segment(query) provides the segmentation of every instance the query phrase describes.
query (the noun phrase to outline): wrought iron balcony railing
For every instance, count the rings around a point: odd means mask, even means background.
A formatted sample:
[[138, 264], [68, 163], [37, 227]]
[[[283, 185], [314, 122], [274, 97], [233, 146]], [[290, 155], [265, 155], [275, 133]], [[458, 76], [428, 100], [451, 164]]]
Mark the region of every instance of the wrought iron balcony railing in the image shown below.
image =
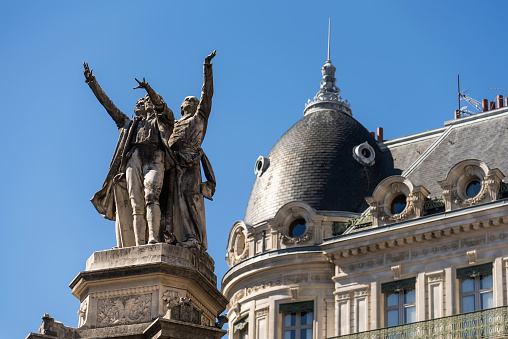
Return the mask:
[[440, 338], [445, 339], [468, 338], [501, 338], [508, 337], [508, 306], [501, 307], [440, 318], [380, 329], [335, 337], [329, 339], [339, 338], [344, 339], [428, 339]]

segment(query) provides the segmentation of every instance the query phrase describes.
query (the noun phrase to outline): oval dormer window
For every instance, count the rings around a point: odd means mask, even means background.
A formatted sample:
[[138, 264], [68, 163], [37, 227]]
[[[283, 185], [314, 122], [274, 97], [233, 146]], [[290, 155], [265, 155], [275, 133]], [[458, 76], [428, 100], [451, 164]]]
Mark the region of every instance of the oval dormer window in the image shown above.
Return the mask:
[[481, 189], [481, 184], [479, 180], [478, 179], [474, 179], [467, 184], [466, 187], [465, 191], [467, 198], [472, 198], [476, 196], [477, 196]]
[[353, 155], [354, 159], [360, 163], [360, 164], [368, 166], [371, 166], [375, 164], [375, 152], [373, 148], [369, 145], [367, 141], [353, 148]]
[[398, 196], [394, 198], [391, 204], [391, 211], [392, 215], [400, 214], [406, 207], [407, 204], [406, 197], [405, 195], [398, 195]]
[[306, 223], [304, 219], [300, 218], [295, 220], [290, 224], [288, 231], [288, 235], [291, 237], [296, 238], [300, 237], [304, 235], [306, 231]]

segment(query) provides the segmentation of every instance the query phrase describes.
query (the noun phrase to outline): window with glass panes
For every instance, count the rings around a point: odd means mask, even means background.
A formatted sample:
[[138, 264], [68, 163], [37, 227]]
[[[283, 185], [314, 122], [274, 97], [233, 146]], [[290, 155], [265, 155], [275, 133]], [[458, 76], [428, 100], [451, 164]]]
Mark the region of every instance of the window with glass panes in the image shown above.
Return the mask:
[[416, 321], [416, 303], [415, 278], [406, 279], [382, 284], [382, 293], [384, 294], [385, 310], [385, 322], [387, 327], [410, 323]]
[[248, 316], [246, 316], [235, 323], [233, 327], [234, 338], [241, 339], [248, 339]]
[[307, 302], [302, 302], [287, 304], [282, 304], [279, 306], [279, 310], [282, 315], [282, 339], [312, 339], [314, 314], [313, 310], [314, 308], [314, 301], [309, 301]]
[[457, 278], [459, 279], [460, 305], [461, 313], [473, 312], [494, 307], [493, 300], [493, 287], [492, 264], [491, 263], [481, 265], [457, 269]]

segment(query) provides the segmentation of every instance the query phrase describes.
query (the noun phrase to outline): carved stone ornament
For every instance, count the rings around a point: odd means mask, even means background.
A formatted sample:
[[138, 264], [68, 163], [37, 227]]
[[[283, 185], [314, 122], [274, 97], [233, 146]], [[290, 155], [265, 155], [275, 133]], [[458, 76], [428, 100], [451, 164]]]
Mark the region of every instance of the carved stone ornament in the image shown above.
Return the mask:
[[282, 243], [286, 245], [295, 244], [299, 244], [304, 243], [312, 239], [312, 235], [314, 230], [314, 227], [310, 226], [311, 227], [307, 226], [307, 228], [306, 233], [299, 237], [291, 237], [285, 234], [280, 234], [280, 238]]
[[387, 222], [394, 222], [407, 220], [413, 213], [414, 211], [414, 206], [412, 196], [408, 196], [410, 198], [406, 199], [407, 203], [406, 207], [404, 209], [401, 213], [392, 215], [388, 215], [384, 210], [379, 211], [379, 218], [384, 221]]
[[477, 261], [477, 250], [476, 249], [474, 250], [466, 251], [469, 263], [470, 264], [475, 264]]
[[470, 198], [462, 198], [458, 191], [457, 187], [453, 187], [451, 197], [453, 201], [453, 203], [461, 207], [465, 207], [479, 204], [481, 202], [484, 200], [487, 194], [488, 189], [488, 185], [485, 181], [481, 181], [481, 189], [479, 193], [475, 196]]
[[136, 295], [110, 298], [98, 300], [98, 305], [97, 326], [100, 327], [123, 324], [130, 324], [150, 321], [152, 319], [151, 314], [151, 306], [152, 294], [145, 294], [143, 295]]
[[298, 300], [299, 294], [299, 287], [292, 287], [294, 288], [290, 288], [290, 293], [292, 301], [293, 300]]
[[399, 264], [400, 265], [391, 266], [391, 270], [393, 274], [395, 280], [396, 279], [400, 279], [401, 275], [401, 265]]
[[179, 301], [175, 303], [171, 303], [169, 309], [169, 318], [173, 320], [188, 322], [199, 325], [201, 325], [203, 311], [192, 304], [191, 299], [183, 297], [181, 297]]

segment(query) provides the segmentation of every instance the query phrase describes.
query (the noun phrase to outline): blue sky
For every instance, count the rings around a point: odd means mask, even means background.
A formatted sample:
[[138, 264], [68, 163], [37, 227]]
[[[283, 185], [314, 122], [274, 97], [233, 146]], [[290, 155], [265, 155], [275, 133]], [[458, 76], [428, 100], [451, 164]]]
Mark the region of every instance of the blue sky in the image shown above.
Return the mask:
[[184, 97], [190, 95], [199, 96], [202, 80], [202, 61], [215, 48], [218, 54], [214, 60], [215, 94], [209, 126], [203, 147], [213, 165], [218, 184], [214, 201], [206, 204], [210, 255], [214, 258], [219, 281], [227, 269], [224, 258], [229, 230], [235, 221], [242, 219], [254, 179], [253, 167], [258, 156], [267, 154], [281, 135], [302, 117], [305, 102], [319, 90], [320, 69], [326, 60], [328, 17], [332, 20], [331, 58], [337, 69], [338, 85], [351, 104], [353, 116], [371, 131], [381, 126], [387, 139], [441, 127], [457, 107], [457, 74], [461, 74], [461, 84], [473, 98], [494, 100], [502, 91], [492, 91], [488, 87], [508, 87], [506, 64], [506, 16], [508, 3], [501, 1], [298, 1], [145, 1], [12, 1], [2, 4], [0, 71], [3, 127], [0, 136], [0, 175], [4, 179], [0, 204], [3, 244], [0, 249], [2, 264], [0, 311], [1, 337], [22, 338], [39, 327], [42, 315], [47, 312], [68, 326], [77, 326], [79, 304], [67, 285], [85, 266], [86, 259], [94, 252], [115, 247], [114, 223], [100, 217], [88, 200], [102, 185], [118, 136], [117, 128], [83, 80], [82, 63], [88, 61], [102, 87], [119, 108], [130, 115], [138, 98], [145, 94], [135, 89], [134, 77], [144, 77], [176, 113]]

